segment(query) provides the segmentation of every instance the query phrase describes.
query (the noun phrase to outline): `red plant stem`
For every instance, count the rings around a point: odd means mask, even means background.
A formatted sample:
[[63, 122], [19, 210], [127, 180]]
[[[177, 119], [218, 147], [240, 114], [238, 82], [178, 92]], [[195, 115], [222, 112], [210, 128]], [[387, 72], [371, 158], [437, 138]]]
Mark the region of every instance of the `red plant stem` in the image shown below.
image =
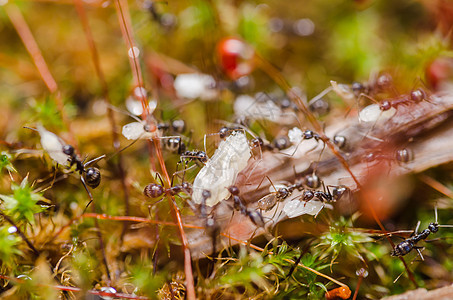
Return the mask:
[[[129, 49], [128, 54], [135, 81], [138, 88], [143, 89], [143, 80], [137, 56], [134, 50], [135, 44], [132, 36], [131, 23], [127, 2], [123, 0], [115, 0], [115, 5], [123, 37]], [[193, 275], [191, 263], [191, 257], [187, 239], [185, 235], [184, 229], [180, 212], [175, 202], [173, 197], [169, 197], [169, 201], [173, 209], [180, 232], [184, 255], [184, 265], [186, 278], [187, 298], [190, 300], [196, 300]], [[157, 129], [156, 125], [151, 123], [149, 108], [147, 100], [144, 94], [140, 91], [141, 100], [143, 108], [142, 119], [146, 121], [152, 132]], [[154, 139], [154, 147], [163, 172], [169, 184], [170, 179], [164, 162], [160, 146], [160, 142], [158, 139]]]
[[[318, 122], [315, 116], [311, 113], [302, 100], [294, 91], [282, 75], [273, 65], [263, 58], [256, 54], [255, 57], [261, 69], [281, 87], [292, 101], [296, 102], [299, 108], [318, 134], [320, 134], [322, 140], [330, 149], [353, 179], [356, 184], [358, 189], [361, 189], [361, 185], [359, 181], [353, 173], [344, 157], [338, 152], [335, 146], [325, 134], [321, 126]], [[375, 221], [382, 231], [386, 231], [384, 226], [380, 220], [370, 200], [365, 197], [365, 199]], [[410, 279], [417, 288], [418, 286], [412, 273], [408, 267], [403, 257], [398, 257], [403, 263]], [[393, 249], [396, 246], [388, 235], [387, 238]]]
[[429, 186], [435, 190], [452, 199], [453, 199], [453, 192], [448, 188], [444, 185], [438, 181], [428, 176], [424, 175], [419, 175], [419, 179]]
[[353, 300], [356, 300], [360, 286], [362, 282], [363, 278], [363, 276], [359, 276], [357, 284], [356, 289], [353, 296]]
[[[115, 0], [115, 6], [117, 13], [122, 34], [128, 48], [128, 54], [129, 60], [133, 74], [134, 80], [136, 87], [141, 89], [144, 87], [142, 75], [138, 58], [134, 50], [133, 50], [136, 45], [132, 35], [130, 15], [129, 12], [127, 1], [121, 0]], [[143, 92], [140, 89], [140, 93], [143, 110], [142, 117], [145, 121], [147, 119], [146, 117], [150, 114], [148, 102]], [[130, 53], [132, 53], [132, 58], [130, 54]]]
[[[182, 221], [181, 215], [178, 207], [173, 196], [170, 196], [168, 199], [170, 205], [173, 209], [181, 236], [181, 240], [184, 254], [184, 266], [186, 279], [187, 299], [191, 300], [195, 300], [196, 298], [192, 268], [191, 261], [191, 256], [187, 238], [184, 231], [184, 227]], [[162, 171], [167, 179], [167, 183], [170, 183], [171, 181], [164, 162], [161, 149], [160, 140], [158, 139], [153, 139], [155, 148], [157, 153], [161, 167]]]
[[[107, 297], [111, 297], [127, 299], [137, 299], [141, 300], [150, 299], [142, 296], [130, 295], [122, 293], [114, 293], [103, 291], [93, 290], [89, 290], [85, 292], [87, 292], [90, 294], [102, 296]], [[49, 285], [37, 284], [38, 286], [51, 287], [57, 290], [65, 291], [70, 292], [83, 292], [86, 291], [80, 288], [67, 286], [57, 285], [53, 286]], [[18, 284], [23, 284], [27, 282], [27, 280], [20, 279], [0, 274], [0, 278], [6, 280], [11, 281]]]
[[[76, 221], [83, 218], [93, 218], [101, 220], [108, 220], [128, 222], [148, 223], [153, 224], [168, 226], [179, 226], [179, 224], [172, 222], [154, 220], [140, 217], [132, 216], [112, 216], [104, 214], [90, 213], [86, 213], [81, 215], [70, 220], [69, 223], [62, 227], [53, 237], [54, 240], [58, 236], [69, 226]], [[200, 229], [204, 230], [205, 228], [201, 226], [198, 226], [190, 224], [183, 224], [182, 226], [186, 228]]]
[[[111, 104], [107, 82], [103, 71], [100, 64], [100, 61], [98, 52], [86, 14], [84, 6], [81, 0], [73, 0], [80, 19], [91, 54], [95, 69], [101, 85], [104, 101], [108, 104]], [[123, 189], [125, 206], [125, 214], [129, 215], [129, 193], [126, 181], [126, 172], [124, 168], [122, 154], [120, 150], [120, 145], [114, 113], [112, 108], [108, 105], [108, 116], [111, 127], [113, 146], [118, 155], [118, 168], [122, 189]], [[120, 237], [123, 237], [127, 227], [127, 223], [124, 223], [123, 231]]]
[[14, 4], [9, 4], [4, 7], [7, 14], [10, 20], [21, 39], [26, 49], [30, 55], [42, 79], [50, 92], [53, 93], [57, 92], [58, 86], [49, 69], [46, 63], [38, 45], [32, 34], [30, 29], [18, 7]]
[[53, 94], [55, 94], [55, 100], [63, 121], [67, 128], [70, 135], [71, 143], [78, 152], [78, 146], [74, 134], [71, 129], [70, 123], [64, 109], [64, 105], [56, 82], [50, 71], [37, 43], [19, 8], [14, 4], [9, 4], [4, 7], [6, 12], [11, 22], [23, 43], [26, 49], [33, 61], [41, 77], [49, 91]]

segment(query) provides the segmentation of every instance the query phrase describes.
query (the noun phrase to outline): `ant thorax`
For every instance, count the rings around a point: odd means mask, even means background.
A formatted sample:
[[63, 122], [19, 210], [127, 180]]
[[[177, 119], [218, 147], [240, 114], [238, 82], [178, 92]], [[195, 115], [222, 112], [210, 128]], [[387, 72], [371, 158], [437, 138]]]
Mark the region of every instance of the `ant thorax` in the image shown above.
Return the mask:
[[199, 204], [202, 202], [202, 190], [209, 190], [212, 194], [210, 198], [206, 200], [206, 205], [212, 207], [229, 196], [227, 188], [233, 184], [239, 172], [243, 170], [246, 166], [251, 154], [245, 134], [239, 131], [235, 131], [224, 140], [220, 142], [219, 146], [212, 157], [200, 171], [196, 177], [193, 184], [193, 193], [192, 198], [194, 203]]

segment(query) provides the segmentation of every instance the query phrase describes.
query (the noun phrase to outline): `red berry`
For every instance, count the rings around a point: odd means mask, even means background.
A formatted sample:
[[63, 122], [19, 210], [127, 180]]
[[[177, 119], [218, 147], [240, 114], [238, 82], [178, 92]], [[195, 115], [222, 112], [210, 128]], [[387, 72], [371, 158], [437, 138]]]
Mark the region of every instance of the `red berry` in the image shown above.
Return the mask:
[[235, 80], [252, 72], [253, 68], [254, 49], [243, 41], [237, 38], [229, 37], [230, 38], [225, 38], [219, 42], [217, 48], [220, 61], [221, 65], [227, 76], [234, 80]]

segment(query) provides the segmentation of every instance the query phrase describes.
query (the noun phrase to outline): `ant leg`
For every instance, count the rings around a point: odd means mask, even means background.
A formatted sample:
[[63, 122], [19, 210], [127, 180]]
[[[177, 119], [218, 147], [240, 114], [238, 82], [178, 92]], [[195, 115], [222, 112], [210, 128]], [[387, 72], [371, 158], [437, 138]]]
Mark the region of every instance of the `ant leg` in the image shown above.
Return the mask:
[[90, 165], [91, 164], [95, 163], [100, 160], [106, 157], [105, 153], [104, 155], [100, 156], [89, 161], [84, 164], [83, 167], [86, 167]]
[[195, 164], [187, 168], [182, 169], [184, 170], [176, 171], [172, 174], [174, 175], [178, 175], [177, 174], [183, 173], [183, 179], [184, 177], [185, 172], [191, 169], [196, 167], [197, 165], [196, 166]]
[[437, 205], [436, 205], [434, 210], [435, 214], [435, 223], [439, 222], [438, 221], [438, 216]]
[[416, 250], [422, 261], [424, 261], [424, 258], [420, 250], [420, 249], [424, 249], [424, 247], [422, 247], [414, 246], [415, 251]]
[[85, 213], [90, 204], [93, 202], [93, 197], [87, 186], [84, 178], [82, 177], [84, 176], [80, 176], [81, 181], [90, 199], [89, 203], [86, 206], [83, 212], [84, 213]]
[[417, 233], [421, 223], [421, 221], [418, 221], [418, 222], [414, 231], [411, 235], [412, 236], [417, 235]]
[[127, 149], [133, 145], [138, 141], [140, 140], [140, 137], [136, 139], [130, 143], [126, 146], [119, 150], [115, 153], [108, 157], [106, 160], [110, 160], [111, 159], [121, 152], [122, 152]]
[[158, 177], [161, 183], [162, 187], [164, 187], [163, 179], [162, 178], [160, 174], [158, 173], [156, 173], [156, 180]]
[[321, 208], [320, 210], [319, 208], [319, 210], [314, 217], [316, 219], [319, 214], [323, 209], [325, 207], [325, 203], [323, 201], [323, 204]]

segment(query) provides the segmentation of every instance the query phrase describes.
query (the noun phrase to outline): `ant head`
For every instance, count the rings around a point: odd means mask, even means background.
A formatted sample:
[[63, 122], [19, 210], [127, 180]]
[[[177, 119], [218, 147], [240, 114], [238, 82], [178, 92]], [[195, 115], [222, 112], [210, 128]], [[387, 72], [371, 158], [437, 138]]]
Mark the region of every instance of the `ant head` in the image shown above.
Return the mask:
[[313, 112], [320, 116], [322, 116], [327, 115], [330, 111], [330, 106], [329, 102], [328, 102], [322, 98], [321, 98], [309, 104], [309, 110]]
[[309, 201], [314, 198], [315, 195], [313, 191], [309, 190], [305, 190], [303, 194], [303, 200], [305, 201]]
[[349, 188], [348, 188], [344, 186], [337, 186], [339, 187], [334, 187], [332, 191], [332, 195], [334, 199], [335, 200], [337, 201], [342, 198], [342, 197], [345, 193], [349, 191]]
[[72, 156], [74, 153], [74, 147], [70, 145], [67, 145], [63, 146], [63, 153], [67, 155]]
[[382, 102], [380, 106], [380, 108], [382, 111], [386, 111], [390, 109], [391, 108], [391, 104], [390, 101], [386, 100]]
[[144, 127], [143, 126], [145, 132], [151, 132], [151, 126], [149, 124], [145, 124]]
[[287, 109], [291, 107], [292, 105], [292, 101], [287, 98], [285, 98], [280, 101], [280, 108], [285, 109]]
[[339, 147], [337, 148], [343, 149], [345, 147], [346, 143], [346, 137], [339, 135], [335, 135], [333, 139], [333, 143]]
[[91, 167], [86, 169], [86, 173], [84, 174], [87, 185], [91, 187], [91, 188], [95, 188], [98, 186], [99, 186], [101, 179], [101, 175], [100, 170], [94, 167]]
[[383, 74], [382, 74], [377, 78], [376, 83], [377, 87], [382, 90], [388, 89], [391, 85], [393, 81], [391, 74], [385, 73]]
[[207, 154], [203, 151], [198, 151], [196, 155], [199, 160], [204, 163], [206, 163], [208, 159]]
[[229, 133], [230, 129], [227, 127], [222, 127], [221, 129], [220, 127], [219, 134], [220, 138], [222, 138], [222, 139], [227, 137]]
[[265, 144], [264, 143], [262, 139], [258, 137], [259, 138], [255, 138], [251, 140], [250, 141], [249, 143], [251, 147], [256, 148], [261, 147]]
[[171, 124], [172, 130], [178, 133], [180, 133], [184, 132], [185, 128], [185, 121], [181, 119], [176, 119], [178, 120], [173, 120]]
[[207, 199], [211, 197], [211, 192], [208, 190], [203, 190], [202, 193], [202, 197], [205, 199]]
[[290, 143], [287, 137], [285, 136], [279, 136], [275, 138], [273, 142], [275, 148], [277, 148], [279, 150], [283, 150], [289, 147], [290, 145]]
[[232, 195], [236, 196], [239, 195], [240, 192], [238, 187], [234, 186], [230, 186], [229, 188], [228, 186], [228, 190]]
[[309, 139], [313, 138], [314, 133], [313, 132], [312, 130], [307, 130], [303, 133], [304, 139]]
[[280, 198], [284, 198], [288, 197], [290, 193], [288, 189], [283, 187], [284, 188], [280, 188], [277, 192], [278, 197]]
[[351, 87], [354, 94], [357, 97], [363, 92], [365, 91], [365, 87], [362, 83], [358, 82], [353, 82]]
[[153, 183], [149, 184], [144, 188], [144, 195], [150, 198], [156, 198], [161, 196], [164, 192], [164, 188], [160, 185]]
[[264, 227], [265, 225], [264, 220], [262, 216], [259, 212], [255, 210], [250, 210], [252, 211], [248, 211], [247, 214], [250, 219], [256, 226], [260, 227]]
[[433, 233], [437, 232], [439, 228], [439, 223], [438, 225], [436, 221], [435, 223], [430, 223], [428, 226], [429, 231], [431, 231]]
[[[192, 185], [188, 182], [183, 182], [182, 185], [183, 190], [187, 193], [191, 194], [192, 192]], [[209, 195], [208, 199], [210, 197]]]

